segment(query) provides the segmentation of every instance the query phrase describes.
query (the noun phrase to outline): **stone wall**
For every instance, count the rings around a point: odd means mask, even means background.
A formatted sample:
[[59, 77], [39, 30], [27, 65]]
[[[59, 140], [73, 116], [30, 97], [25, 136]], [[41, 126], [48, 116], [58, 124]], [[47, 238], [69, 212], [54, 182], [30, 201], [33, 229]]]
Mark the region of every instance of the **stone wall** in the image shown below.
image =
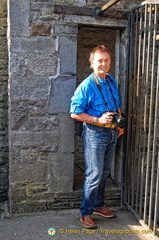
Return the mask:
[[9, 40], [9, 46], [10, 56], [9, 61], [10, 65], [9, 92], [10, 96], [9, 103], [9, 119], [10, 171], [10, 209], [11, 213], [16, 213], [40, 211], [48, 209], [57, 203], [58, 195], [62, 192], [67, 193], [72, 192], [73, 180], [73, 175], [74, 127], [71, 120], [68, 115], [70, 99], [75, 87], [76, 62], [70, 66], [69, 60], [76, 59], [76, 26], [71, 27], [64, 25], [55, 25], [53, 21], [54, 17], [47, 16], [52, 13], [52, 1], [34, 1], [18, 0], [10, 2], [10, 13]]
[[[88, 25], [122, 28], [127, 28], [128, 20], [106, 19], [99, 21], [90, 16], [65, 15], [54, 13], [54, 8], [55, 4], [60, 4], [73, 6], [86, 7], [97, 6], [99, 1], [84, 0], [74, 1], [70, 0], [66, 1], [38, 0], [10, 0], [8, 3], [9, 21], [8, 30], [9, 60], [9, 142], [10, 191], [9, 194], [11, 214], [18, 213], [41, 211], [58, 207], [74, 207], [79, 200], [79, 193], [73, 192], [74, 158], [74, 122], [70, 119], [68, 115], [70, 100], [76, 86], [77, 60], [77, 37], [79, 25]], [[121, 64], [121, 68], [126, 68], [126, 59], [124, 58]], [[123, 47], [120, 51], [125, 58], [125, 47], [123, 43]], [[122, 9], [126, 7], [125, 3], [116, 6]], [[126, 79], [125, 75], [120, 78]]]
[[0, 212], [4, 210], [5, 206], [5, 201], [8, 200], [8, 59], [7, 38], [7, 1], [5, 0], [0, 0]]

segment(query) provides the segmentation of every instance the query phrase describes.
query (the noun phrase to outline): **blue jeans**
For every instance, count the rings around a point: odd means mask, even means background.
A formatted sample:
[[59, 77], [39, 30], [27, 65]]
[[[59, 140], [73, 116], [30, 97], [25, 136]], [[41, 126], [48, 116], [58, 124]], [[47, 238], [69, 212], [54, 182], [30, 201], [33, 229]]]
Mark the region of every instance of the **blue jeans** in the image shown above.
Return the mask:
[[114, 154], [118, 136], [118, 130], [116, 129], [105, 128], [97, 126], [90, 124], [83, 124], [84, 147], [85, 172], [85, 178], [82, 195], [82, 201], [80, 209], [82, 217], [92, 215], [93, 210], [101, 208], [104, 206], [104, 202], [105, 196], [104, 196], [106, 177], [110, 173], [111, 169], [111, 165]]

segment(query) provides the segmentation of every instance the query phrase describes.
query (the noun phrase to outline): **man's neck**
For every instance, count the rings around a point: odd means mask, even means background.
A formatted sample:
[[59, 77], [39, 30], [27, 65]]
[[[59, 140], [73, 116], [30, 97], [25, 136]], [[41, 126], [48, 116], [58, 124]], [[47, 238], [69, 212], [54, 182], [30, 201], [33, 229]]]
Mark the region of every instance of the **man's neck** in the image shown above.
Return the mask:
[[95, 74], [104, 80], [106, 80], [106, 75], [108, 74], [96, 74], [95, 72]]

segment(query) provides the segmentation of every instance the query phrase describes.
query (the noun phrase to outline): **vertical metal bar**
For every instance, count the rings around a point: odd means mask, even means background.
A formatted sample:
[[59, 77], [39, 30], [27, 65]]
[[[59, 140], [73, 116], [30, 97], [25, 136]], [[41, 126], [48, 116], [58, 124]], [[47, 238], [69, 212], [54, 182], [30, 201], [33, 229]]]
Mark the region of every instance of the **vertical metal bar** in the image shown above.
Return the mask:
[[[156, 146], [157, 130], [156, 132], [157, 126], [157, 121], [158, 99], [156, 95], [156, 100], [155, 115], [154, 128], [153, 143], [152, 161], [151, 174], [151, 178], [150, 195], [149, 213], [149, 215], [148, 226], [150, 227], [151, 226], [152, 214], [153, 196], [154, 177], [154, 175], [155, 160], [156, 150]], [[152, 78], [152, 84], [151, 86], [154, 90], [154, 79], [155, 81], [154, 72], [155, 74], [154, 66], [155, 62], [156, 44], [156, 34], [157, 16], [157, 5], [155, 5], [154, 19], [154, 23], [153, 40], [153, 47], [152, 64], [152, 75], [151, 80]], [[152, 91], [151, 100], [151, 114], [152, 116], [153, 104], [153, 92], [155, 91]], [[157, 83], [158, 85], [158, 82]]]
[[[140, 139], [141, 140], [139, 146], [139, 153], [142, 152], [141, 165], [141, 168], [139, 173], [140, 175], [140, 189], [139, 206], [139, 214], [140, 218], [142, 214], [143, 198], [143, 192], [144, 174], [144, 166], [145, 152], [144, 137], [143, 118], [141, 118], [140, 133], [141, 136]], [[145, 88], [145, 71], [146, 53], [146, 45], [147, 27], [147, 5], [145, 5], [144, 12], [144, 34], [143, 43], [143, 47], [142, 56], [143, 54], [142, 63], [142, 83], [141, 100], [141, 108], [140, 108], [143, 113], [142, 112], [144, 118], [144, 106]], [[140, 162], [140, 157], [139, 160]], [[141, 150], [142, 148], [142, 151]]]
[[[148, 147], [147, 152], [146, 171], [145, 188], [145, 193], [144, 210], [144, 221], [146, 224], [147, 215], [148, 199], [148, 195], [149, 179], [149, 169], [150, 161], [149, 163], [150, 149], [150, 138], [151, 124], [150, 120], [153, 121], [151, 120], [153, 119], [149, 119], [149, 128], [147, 144]], [[150, 51], [151, 35], [152, 18], [152, 5], [150, 5], [149, 21], [149, 25], [148, 42], [148, 51], [147, 64], [146, 77], [146, 81], [147, 85], [148, 86], [149, 76], [149, 69]], [[147, 107], [145, 109], [146, 119], [147, 117]], [[148, 99], [145, 98], [146, 103], [145, 104], [146, 107]], [[148, 88], [147, 86], [147, 98], [148, 98], [148, 92]], [[145, 123], [146, 125], [146, 122]], [[147, 129], [147, 126], [146, 127]]]
[[[138, 49], [139, 45], [138, 43], [139, 39], [139, 28], [138, 23], [139, 15], [139, 11], [137, 8], [136, 15], [136, 26], [135, 36], [134, 61], [133, 78], [133, 99], [132, 104], [133, 102], [132, 111], [132, 116], [133, 114], [132, 123], [132, 128], [131, 136], [134, 136], [136, 133], [136, 121], [135, 116], [137, 116], [136, 96], [137, 94], [137, 61], [139, 53]], [[134, 202], [135, 184], [135, 179], [137, 177], [133, 174], [135, 171], [136, 166], [135, 157], [135, 148], [136, 144], [135, 142], [136, 138], [132, 138], [131, 145], [131, 176], [131, 205], [133, 209], [134, 207]]]
[[[131, 86], [130, 91], [132, 91], [132, 95], [129, 95], [132, 97], [129, 103], [129, 115], [130, 117], [132, 112], [133, 106], [133, 96], [134, 84], [131, 80]], [[128, 149], [131, 149], [129, 153], [129, 163], [131, 166], [132, 156], [132, 141], [131, 137], [129, 137], [130, 143], [130, 145]], [[133, 34], [134, 18], [134, 14], [132, 11], [131, 22], [131, 35], [132, 39], [131, 40], [131, 45], [132, 43], [133, 38]], [[129, 181], [128, 196], [128, 200], [129, 204], [131, 200], [131, 192], [130, 194], [131, 189], [131, 176], [130, 178]], [[132, 77], [132, 73], [133, 57], [133, 53], [132, 44], [131, 47], [131, 58], [132, 56], [131, 63], [132, 65], [130, 66], [131, 70], [131, 79]], [[131, 136], [131, 130], [132, 130], [131, 126], [132, 122], [132, 118], [131, 118], [128, 124], [128, 129], [130, 129], [130, 135], [128, 136]], [[128, 165], [129, 171], [129, 176], [130, 176], [132, 175], [131, 174], [129, 166]]]
[[138, 60], [137, 79], [137, 90], [136, 94], [137, 96], [137, 100], [136, 113], [137, 111], [136, 118], [137, 116], [136, 123], [136, 127], [135, 140], [136, 138], [135, 144], [136, 142], [135, 151], [135, 155], [134, 160], [136, 161], [135, 166], [136, 164], [136, 174], [137, 174], [135, 178], [135, 211], [138, 212], [138, 204], [139, 198], [138, 200], [139, 192], [140, 174], [140, 163], [141, 165], [140, 156], [140, 150], [139, 152], [141, 142], [140, 141], [140, 137], [141, 137], [140, 133], [141, 123], [141, 109], [142, 95], [141, 86], [142, 88], [141, 73], [141, 66], [142, 60], [144, 56], [142, 54], [142, 43], [143, 25], [143, 7], [141, 7], [140, 10], [140, 16], [139, 35], [139, 44], [138, 42], [139, 47], [138, 52], [139, 52], [138, 56]]
[[129, 90], [129, 96], [128, 111], [128, 115], [127, 134], [127, 140], [126, 155], [125, 159], [126, 159], [125, 163], [124, 186], [123, 188], [124, 202], [130, 202], [130, 180], [128, 176], [130, 176], [130, 167], [129, 169], [130, 163], [130, 152], [132, 151], [129, 151], [130, 147], [131, 135], [131, 124], [132, 116], [131, 118], [132, 108], [132, 95], [131, 93], [133, 92], [132, 83], [131, 78], [132, 80], [132, 64], [133, 54], [132, 49], [133, 43], [132, 45], [133, 39], [133, 33], [134, 15], [132, 10], [129, 16], [130, 31], [129, 36], [129, 51], [128, 60], [129, 58], [128, 67], [128, 72]]
[[133, 113], [134, 94], [134, 87], [136, 84], [134, 83], [135, 79], [135, 76], [133, 79], [134, 68], [133, 70], [134, 63], [133, 58], [134, 60], [134, 52], [133, 43], [135, 40], [135, 46], [137, 45], [136, 41], [134, 38], [134, 29], [135, 19], [138, 19], [133, 11], [131, 12], [130, 21], [130, 44], [129, 42], [130, 48], [129, 69], [129, 84], [130, 82], [129, 90], [129, 94], [130, 98], [129, 99], [128, 114], [127, 137], [128, 140], [127, 145], [127, 160], [125, 177], [126, 181], [125, 186], [127, 190], [127, 192], [125, 192], [125, 200], [126, 198], [127, 197], [127, 201], [130, 205], [131, 199], [132, 181], [132, 154], [133, 150], [132, 144], [133, 146], [131, 135], [132, 137], [133, 131], [133, 124], [132, 119], [133, 121], [133, 116], [132, 111]]
[[[157, 217], [158, 213], [159, 201], [159, 143], [158, 146], [158, 156], [157, 161], [158, 159], [157, 168], [157, 172], [156, 187], [155, 205], [154, 212], [154, 222], [153, 231], [155, 235], [156, 233]], [[159, 46], [158, 48], [158, 63], [157, 78], [156, 97], [156, 124], [157, 125], [158, 112], [158, 108], [159, 92]]]
[[138, 158], [139, 158], [139, 137], [140, 119], [140, 90], [141, 80], [140, 82], [141, 74], [141, 62], [142, 54], [141, 56], [142, 42], [142, 35], [143, 17], [143, 10], [144, 9], [140, 8], [139, 13], [139, 24], [138, 49], [137, 67], [137, 71], [136, 94], [136, 105], [135, 109], [136, 113], [135, 112], [136, 117], [135, 128], [135, 139], [134, 164], [134, 172], [138, 173], [136, 177], [133, 173], [133, 183], [134, 185], [132, 195], [133, 204], [135, 204], [135, 206], [132, 205], [133, 209], [134, 207], [136, 212], [137, 211], [138, 205], [138, 199], [139, 181], [139, 174], [140, 162]]
[[[157, 173], [156, 186], [156, 190], [155, 203], [155, 207], [154, 211], [155, 209], [154, 216], [154, 222], [153, 231], [154, 235], [156, 234], [157, 222], [158, 209], [159, 205], [159, 149], [158, 150], [158, 162]], [[159, 146], [157, 147], [159, 148]]]

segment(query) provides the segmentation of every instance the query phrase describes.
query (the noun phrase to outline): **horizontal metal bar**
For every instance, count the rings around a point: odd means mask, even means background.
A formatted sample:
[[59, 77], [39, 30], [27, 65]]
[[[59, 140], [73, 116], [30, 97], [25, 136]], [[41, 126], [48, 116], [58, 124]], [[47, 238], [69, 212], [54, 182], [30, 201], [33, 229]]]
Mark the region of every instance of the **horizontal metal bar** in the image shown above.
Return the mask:
[[[56, 5], [54, 5], [54, 13], [59, 14], [73, 15], [86, 16], [93, 16], [92, 11], [93, 13], [93, 8], [76, 7], [72, 6]], [[128, 11], [124, 11], [116, 10], [112, 9], [114, 10], [109, 10], [105, 12], [103, 12], [103, 17], [105, 18], [109, 18], [124, 19], [128, 19], [129, 17], [129, 13]]]
[[158, 4], [159, 6], [159, 1], [157, 0], [148, 0], [150, 1], [145, 1], [141, 3], [136, 5], [136, 6], [132, 8], [132, 12], [133, 11], [139, 8], [140, 8], [145, 5], [149, 4], [150, 5], [155, 4], [153, 5]]
[[157, 0], [145, 0], [147, 1], [143, 1], [141, 4], [142, 6], [148, 4], [159, 4], [159, 1]]

